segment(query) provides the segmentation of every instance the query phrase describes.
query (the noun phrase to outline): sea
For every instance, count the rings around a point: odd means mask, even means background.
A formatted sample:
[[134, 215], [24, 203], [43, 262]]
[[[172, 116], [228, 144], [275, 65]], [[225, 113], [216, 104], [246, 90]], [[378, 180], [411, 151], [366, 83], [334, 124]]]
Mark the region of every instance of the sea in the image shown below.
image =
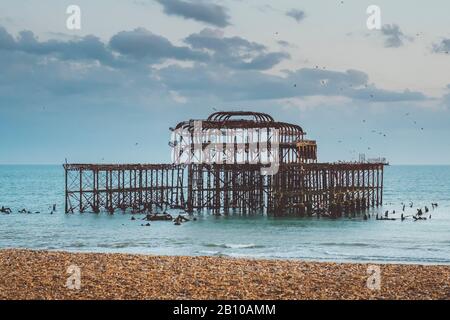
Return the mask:
[[[262, 214], [250, 215], [234, 215], [218, 217], [205, 213], [199, 213], [196, 220], [177, 226], [170, 222], [151, 222], [151, 227], [141, 226], [144, 222], [139, 219], [133, 221], [130, 214], [117, 213], [113, 215], [105, 213], [64, 214], [64, 171], [61, 165], [0, 165], [0, 206], [10, 207], [14, 212], [8, 215], [0, 213], [0, 249], [15, 248], [77, 252], [97, 252], [160, 255], [213, 256], [265, 259], [293, 259], [313, 261], [427, 264], [450, 264], [450, 166], [388, 166], [385, 170], [384, 206], [370, 211], [373, 215], [395, 210], [395, 214], [389, 214], [396, 221], [383, 221], [372, 218], [365, 221], [362, 216], [333, 220], [325, 218], [280, 218], [268, 217]], [[431, 211], [426, 214], [427, 220], [415, 221], [410, 217], [401, 222], [402, 203], [406, 203], [405, 216], [416, 214], [418, 208], [428, 207]], [[26, 214], [17, 212], [25, 208], [34, 213]], [[56, 212], [51, 214], [52, 204], [56, 204]], [[437, 203], [439, 207], [432, 209], [432, 203]]]

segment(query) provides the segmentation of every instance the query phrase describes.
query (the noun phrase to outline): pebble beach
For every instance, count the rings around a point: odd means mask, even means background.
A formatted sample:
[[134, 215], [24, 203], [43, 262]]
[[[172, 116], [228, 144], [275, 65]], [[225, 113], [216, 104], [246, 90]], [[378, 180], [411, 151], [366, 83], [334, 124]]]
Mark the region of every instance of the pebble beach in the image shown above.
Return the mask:
[[[47, 299], [51, 300], [80, 299], [148, 299], [153, 300], [176, 299], [193, 299], [197, 300], [210, 299], [280, 299], [284, 300], [333, 299], [450, 299], [450, 265], [424, 265], [384, 264], [374, 265], [380, 268], [380, 289], [368, 287], [368, 279], [372, 273], [368, 269], [368, 264], [306, 262], [295, 260], [261, 260], [214, 257], [153, 256], [145, 255], [90, 253], [77, 253], [7, 249], [0, 251], [0, 299]], [[80, 272], [79, 287], [74, 287], [68, 279], [73, 275], [74, 265]]]

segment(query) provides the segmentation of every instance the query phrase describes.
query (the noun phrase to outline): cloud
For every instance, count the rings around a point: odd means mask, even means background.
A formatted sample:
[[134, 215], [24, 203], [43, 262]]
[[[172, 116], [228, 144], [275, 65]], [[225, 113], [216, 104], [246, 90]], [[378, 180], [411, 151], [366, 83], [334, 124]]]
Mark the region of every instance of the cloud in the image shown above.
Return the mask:
[[385, 42], [385, 47], [390, 48], [395, 48], [403, 46], [405, 40], [410, 41], [413, 39], [407, 36], [401, 31], [399, 26], [395, 24], [385, 24], [387, 25], [383, 25], [381, 30], [382, 34], [386, 37]]
[[209, 55], [204, 52], [195, 51], [186, 46], [182, 47], [173, 45], [169, 40], [161, 36], [156, 35], [145, 29], [141, 28], [130, 31], [122, 31], [113, 36], [108, 43], [104, 43], [97, 37], [90, 35], [73, 39], [63, 40], [51, 40], [40, 42], [36, 36], [30, 31], [21, 31], [16, 39], [5, 30], [4, 28], [0, 27], [0, 49], [22, 52], [34, 55], [47, 56], [51, 56], [62, 60], [81, 61], [85, 60], [92, 61], [97, 61], [104, 65], [119, 67], [128, 67], [137, 63], [156, 64], [168, 59], [173, 59], [181, 61], [208, 61]]
[[15, 40], [7, 31], [4, 27], [0, 26], [0, 49], [6, 50], [10, 50], [14, 49], [16, 45]]
[[163, 6], [164, 12], [168, 15], [173, 15], [182, 17], [186, 19], [190, 19], [209, 24], [218, 27], [226, 27], [230, 24], [229, 20], [230, 18], [225, 7], [216, 4], [204, 2], [198, 2], [178, 0], [155, 0]]
[[269, 75], [258, 71], [238, 70], [231, 70], [222, 66], [198, 65], [191, 67], [184, 67], [173, 65], [159, 70], [159, 77], [166, 87], [181, 93], [185, 97], [197, 97], [204, 94], [226, 101], [259, 100], [274, 100], [298, 97], [319, 96], [339, 96], [361, 101], [378, 102], [419, 101], [427, 99], [422, 93], [409, 91], [398, 92], [380, 89], [368, 83], [368, 75], [363, 72], [355, 70], [348, 70], [344, 72], [305, 68], [294, 71], [285, 72], [285, 76]]
[[293, 43], [283, 40], [279, 40], [278, 39], [277, 44], [280, 46], [284, 48], [298, 48], [296, 47], [298, 46]]
[[[284, 71], [280, 76], [264, 72], [288, 57], [286, 53], [269, 51], [264, 45], [239, 37], [225, 37], [221, 31], [206, 29], [184, 39], [186, 46], [175, 46], [167, 39], [144, 29], [119, 32], [106, 43], [93, 36], [89, 36], [75, 39], [39, 41], [33, 33], [25, 31], [13, 38], [4, 28], [0, 29], [0, 109], [13, 105], [31, 105], [60, 102], [76, 97], [73, 103], [80, 105], [104, 104], [121, 102], [125, 105], [138, 104], [141, 98], [145, 100], [150, 96], [185, 104], [192, 100], [202, 103], [211, 99], [222, 102], [274, 100], [320, 96], [327, 97], [342, 97], [356, 101], [373, 102], [421, 101], [427, 99], [422, 93], [405, 90], [400, 92], [381, 89], [369, 83], [369, 75], [359, 70], [336, 71], [306, 68]], [[170, 59], [169, 65], [156, 68], [152, 64]], [[176, 62], [185, 60], [193, 61], [187, 66]]]
[[288, 16], [294, 19], [299, 23], [303, 20], [304, 20], [305, 16], [306, 16], [304, 11], [302, 10], [295, 9], [291, 9], [285, 14]]
[[0, 49], [25, 53], [33, 55], [46, 56], [51, 56], [63, 60], [95, 60], [108, 65], [113, 64], [115, 59], [113, 55], [110, 51], [100, 39], [94, 36], [87, 36], [74, 40], [65, 41], [51, 40], [40, 42], [33, 32], [29, 31], [21, 31], [16, 39], [0, 26]]
[[269, 70], [283, 60], [289, 58], [289, 54], [282, 52], [270, 52], [264, 45], [238, 37], [225, 37], [220, 30], [205, 29], [198, 33], [192, 34], [183, 40], [187, 46], [176, 46], [166, 38], [155, 34], [143, 28], [139, 28], [129, 31], [122, 31], [112, 36], [110, 40], [105, 43], [97, 37], [90, 35], [83, 37], [60, 39], [61, 40], [51, 39], [47, 41], [41, 41], [30, 31], [21, 31], [16, 38], [8, 33], [5, 28], [0, 27], [0, 49], [16, 52], [20, 52], [43, 57], [50, 57], [66, 61], [82, 61], [97, 62], [103, 65], [118, 68], [142, 67], [142, 65], [152, 65], [161, 63], [168, 60], [201, 62], [221, 65], [232, 69], [253, 70]]
[[9, 34], [5, 29], [0, 27], [0, 110], [5, 108], [25, 106], [32, 106], [56, 103], [66, 104], [73, 99], [75, 105], [92, 105], [96, 103], [117, 103], [121, 101], [127, 104], [132, 104], [143, 95], [156, 94], [165, 90], [155, 76], [155, 71], [149, 62], [122, 55], [111, 48], [108, 44], [93, 36], [88, 36], [73, 40], [63, 41], [57, 40], [39, 41], [31, 31], [22, 31], [16, 38]]
[[187, 47], [179, 47], [175, 46], [167, 39], [161, 36], [156, 35], [145, 29], [141, 28], [138, 28], [132, 31], [123, 31], [118, 33], [112, 37], [109, 43], [111, 48], [123, 55], [132, 57], [135, 59], [149, 58], [155, 61], [160, 61], [163, 59], [174, 59], [182, 61], [186, 60], [199, 61], [208, 59], [208, 55], [204, 53], [194, 51]]
[[450, 50], [450, 39], [442, 39], [441, 42], [433, 44], [432, 51], [435, 53], [444, 53], [448, 54]]
[[240, 37], [224, 37], [222, 32], [210, 29], [205, 29], [200, 32], [189, 36], [184, 41], [196, 50], [206, 50], [212, 53], [212, 59], [215, 63], [235, 69], [260, 70], [268, 70], [282, 61], [289, 58], [289, 54], [282, 52], [268, 52], [266, 47], [261, 44], [249, 41]]

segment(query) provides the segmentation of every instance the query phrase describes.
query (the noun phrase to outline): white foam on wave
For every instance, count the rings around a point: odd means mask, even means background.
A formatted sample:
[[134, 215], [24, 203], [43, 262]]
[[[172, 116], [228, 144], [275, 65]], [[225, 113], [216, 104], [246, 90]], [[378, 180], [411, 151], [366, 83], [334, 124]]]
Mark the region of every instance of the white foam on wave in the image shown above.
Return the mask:
[[257, 245], [252, 243], [248, 244], [226, 244], [228, 243], [220, 244], [213, 243], [211, 244], [207, 244], [204, 246], [211, 247], [216, 247], [230, 249], [244, 249], [257, 248], [261, 248], [265, 246]]

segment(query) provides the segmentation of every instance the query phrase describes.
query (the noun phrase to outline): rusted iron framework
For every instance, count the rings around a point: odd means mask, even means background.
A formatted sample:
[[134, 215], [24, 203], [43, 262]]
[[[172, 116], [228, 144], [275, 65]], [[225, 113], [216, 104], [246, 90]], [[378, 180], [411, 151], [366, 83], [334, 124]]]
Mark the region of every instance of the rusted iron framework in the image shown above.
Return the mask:
[[[273, 216], [286, 215], [300, 216], [321, 215], [337, 217], [381, 205], [383, 197], [383, 177], [384, 163], [317, 163], [317, 146], [315, 141], [305, 139], [306, 134], [300, 126], [275, 121], [270, 115], [252, 112], [217, 112], [200, 122], [196, 120], [181, 122], [173, 130], [174, 164], [125, 164], [121, 165], [65, 164], [66, 190], [66, 212], [96, 212], [105, 211], [112, 213], [118, 210], [145, 213], [174, 208], [191, 212], [204, 210], [217, 214], [239, 214], [266, 213]], [[266, 174], [264, 170], [275, 158], [279, 161], [276, 173]]]
[[[205, 120], [192, 120], [181, 122], [172, 130], [175, 134], [173, 143], [175, 152], [180, 162], [201, 163], [207, 161], [211, 163], [237, 164], [241, 163], [254, 164], [262, 164], [270, 162], [275, 159], [281, 163], [312, 163], [317, 162], [317, 150], [315, 141], [305, 140], [306, 134], [300, 126], [282, 122], [276, 122], [269, 114], [239, 111], [241, 112], [218, 112], [211, 115]], [[232, 148], [226, 148], [227, 145], [232, 145]]]
[[384, 164], [354, 163], [316, 163], [318, 164], [294, 165], [290, 164], [281, 167], [272, 184], [273, 195], [274, 203], [269, 208], [274, 215], [280, 214], [285, 215], [309, 215], [318, 214], [336, 217], [363, 211], [368, 208], [383, 205], [383, 178]]
[[122, 165], [64, 164], [65, 172], [66, 194], [65, 209], [66, 213], [78, 211], [82, 213], [88, 211], [96, 213], [105, 210], [111, 213], [118, 209], [123, 210], [131, 209], [134, 213], [152, 211], [156, 208], [162, 208], [166, 206], [184, 208], [184, 166], [165, 164], [128, 164]]

